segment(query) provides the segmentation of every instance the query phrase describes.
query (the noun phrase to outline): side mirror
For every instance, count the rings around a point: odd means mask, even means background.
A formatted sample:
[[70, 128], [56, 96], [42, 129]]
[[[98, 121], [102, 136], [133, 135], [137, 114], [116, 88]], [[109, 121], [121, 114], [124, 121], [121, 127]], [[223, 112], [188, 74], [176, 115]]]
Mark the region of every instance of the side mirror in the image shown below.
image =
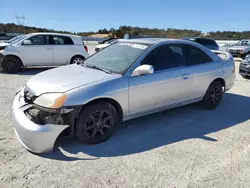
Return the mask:
[[134, 72], [130, 75], [133, 76], [138, 76], [142, 75], [153, 74], [154, 70], [153, 66], [149, 65], [142, 65], [138, 67], [133, 71]]
[[23, 45], [31, 45], [33, 43], [29, 40], [24, 40]]

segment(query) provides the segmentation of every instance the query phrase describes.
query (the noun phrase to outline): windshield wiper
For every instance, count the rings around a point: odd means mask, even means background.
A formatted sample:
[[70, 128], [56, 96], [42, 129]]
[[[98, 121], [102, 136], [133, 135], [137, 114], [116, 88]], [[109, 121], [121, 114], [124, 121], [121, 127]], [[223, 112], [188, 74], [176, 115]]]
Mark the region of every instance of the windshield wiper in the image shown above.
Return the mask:
[[111, 71], [95, 66], [91, 66], [87, 65], [85, 66], [87, 67], [95, 69], [100, 70], [106, 73], [111, 74]]

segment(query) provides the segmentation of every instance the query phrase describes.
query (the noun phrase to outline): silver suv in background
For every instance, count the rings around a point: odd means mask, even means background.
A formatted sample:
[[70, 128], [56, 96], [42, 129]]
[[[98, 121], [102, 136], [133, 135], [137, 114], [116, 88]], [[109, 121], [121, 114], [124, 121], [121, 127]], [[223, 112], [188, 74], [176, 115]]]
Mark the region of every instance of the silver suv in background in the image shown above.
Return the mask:
[[250, 55], [250, 39], [243, 39], [245, 40], [240, 40], [238, 43], [227, 48], [226, 51], [230, 52], [234, 57], [239, 57], [243, 59], [248, 55]]
[[4, 72], [13, 73], [18, 72], [27, 67], [37, 67], [58, 66], [70, 64], [75, 63], [83, 63], [84, 59], [89, 56], [87, 47], [84, 43], [82, 37], [73, 35], [56, 33], [31, 33], [33, 34], [24, 35], [20, 37], [15, 40], [8, 43], [0, 44], [0, 64]]

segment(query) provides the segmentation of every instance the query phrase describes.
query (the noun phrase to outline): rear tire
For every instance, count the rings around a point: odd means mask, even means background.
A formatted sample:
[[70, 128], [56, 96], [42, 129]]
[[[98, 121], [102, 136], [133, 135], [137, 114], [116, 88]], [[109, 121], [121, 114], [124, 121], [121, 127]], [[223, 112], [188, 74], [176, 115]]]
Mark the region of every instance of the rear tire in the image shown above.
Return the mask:
[[8, 57], [9, 56], [5, 57], [2, 61], [2, 68], [4, 72], [9, 73], [16, 73], [21, 71], [22, 69], [22, 62], [16, 57], [10, 56]]
[[223, 94], [223, 89], [222, 85], [220, 81], [214, 81], [209, 87], [201, 103], [201, 106], [206, 109], [215, 109], [219, 104], [222, 98]]
[[109, 139], [113, 134], [115, 132], [118, 125], [118, 115], [116, 109], [110, 104], [104, 101], [100, 101], [102, 102], [99, 102], [88, 105], [82, 109], [80, 113], [76, 122], [76, 130], [75, 134], [79, 140], [86, 144], [97, 144], [105, 141]]

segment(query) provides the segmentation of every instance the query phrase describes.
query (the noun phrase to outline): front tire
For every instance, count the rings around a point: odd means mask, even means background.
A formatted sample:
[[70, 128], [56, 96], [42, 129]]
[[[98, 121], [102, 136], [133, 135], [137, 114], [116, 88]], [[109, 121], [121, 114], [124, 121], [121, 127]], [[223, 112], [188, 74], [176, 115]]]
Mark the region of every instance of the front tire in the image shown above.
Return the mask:
[[11, 73], [16, 73], [21, 71], [22, 69], [22, 64], [20, 60], [18, 58], [10, 56], [8, 57], [9, 56], [5, 57], [2, 61], [2, 68], [4, 72]]
[[70, 64], [83, 64], [85, 59], [84, 57], [80, 56], [75, 56], [71, 59]]
[[222, 98], [223, 94], [223, 89], [222, 85], [220, 81], [214, 81], [209, 87], [201, 103], [201, 106], [206, 109], [215, 109], [219, 104]]
[[80, 141], [81, 141], [86, 144], [97, 144], [103, 142], [107, 140], [112, 136], [116, 129], [118, 125], [118, 115], [116, 109], [110, 104], [104, 101], [94, 103], [87, 106], [82, 109], [80, 113], [76, 122], [76, 135]]

